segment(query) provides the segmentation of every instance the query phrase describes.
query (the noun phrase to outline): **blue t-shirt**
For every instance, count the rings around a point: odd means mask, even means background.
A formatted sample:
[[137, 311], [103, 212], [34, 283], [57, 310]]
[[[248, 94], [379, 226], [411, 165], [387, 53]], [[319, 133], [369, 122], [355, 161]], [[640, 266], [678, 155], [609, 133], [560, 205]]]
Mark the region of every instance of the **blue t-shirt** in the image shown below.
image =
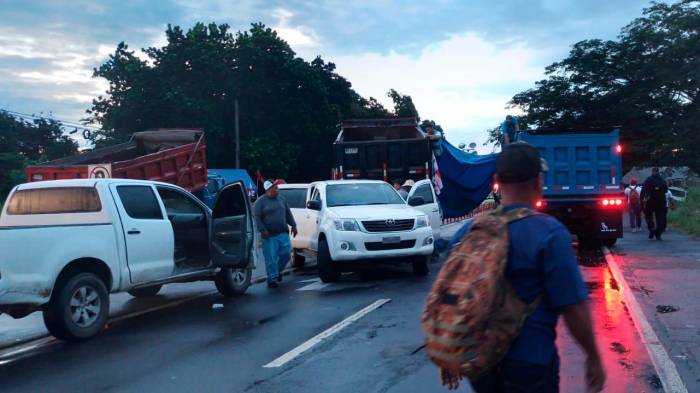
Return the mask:
[[[533, 302], [539, 294], [543, 294], [542, 302], [535, 312], [526, 320], [519, 336], [514, 340], [506, 358], [540, 365], [549, 365], [557, 359], [557, 352], [555, 344], [557, 320], [562, 307], [582, 302], [588, 297], [573, 250], [571, 236], [565, 227], [554, 218], [546, 215], [535, 215], [510, 223], [508, 227], [510, 238], [509, 255], [505, 275], [520, 298], [527, 303]], [[473, 221], [469, 220], [454, 236], [448, 246], [448, 250], [468, 232]], [[507, 205], [505, 210], [529, 206], [523, 205]]]
[[506, 120], [502, 122], [500, 127], [502, 134], [500, 138], [501, 145], [505, 145], [505, 136], [507, 133], [510, 143], [513, 143], [516, 135], [516, 127], [518, 124], [518, 118], [513, 115], [511, 123]]

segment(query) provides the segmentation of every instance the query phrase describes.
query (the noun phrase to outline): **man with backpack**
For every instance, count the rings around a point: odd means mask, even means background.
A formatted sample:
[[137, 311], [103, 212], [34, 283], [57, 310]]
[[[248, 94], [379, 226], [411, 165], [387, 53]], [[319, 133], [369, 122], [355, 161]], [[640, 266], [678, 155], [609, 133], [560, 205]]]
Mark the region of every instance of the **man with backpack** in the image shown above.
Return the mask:
[[599, 392], [604, 387], [605, 375], [595, 341], [586, 291], [572, 247], [571, 237], [565, 227], [555, 219], [531, 210], [542, 195], [541, 161], [536, 148], [524, 143], [515, 143], [504, 147], [496, 162], [496, 180], [500, 187], [503, 207], [468, 222], [456, 234], [450, 244], [450, 253], [428, 297], [421, 323], [426, 334], [426, 351], [431, 360], [440, 367], [443, 385], [456, 390], [462, 377], [469, 377], [475, 392], [536, 392], [547, 393], [559, 391], [559, 359], [555, 344], [557, 319], [562, 314], [572, 335], [586, 353], [585, 373], [589, 392]]
[[649, 231], [649, 239], [656, 237], [657, 240], [661, 240], [661, 234], [665, 231], [666, 225], [666, 215], [667, 211], [666, 204], [666, 195], [668, 191], [668, 186], [664, 179], [661, 177], [659, 168], [652, 168], [652, 175], [646, 179], [643, 185], [641, 193], [641, 198], [644, 205], [644, 211], [645, 217]]
[[641, 192], [642, 188], [638, 184], [637, 178], [632, 178], [630, 184], [625, 190], [625, 196], [626, 196], [632, 232], [638, 232], [642, 230], [641, 225], [641, 213], [642, 209], [641, 198]]

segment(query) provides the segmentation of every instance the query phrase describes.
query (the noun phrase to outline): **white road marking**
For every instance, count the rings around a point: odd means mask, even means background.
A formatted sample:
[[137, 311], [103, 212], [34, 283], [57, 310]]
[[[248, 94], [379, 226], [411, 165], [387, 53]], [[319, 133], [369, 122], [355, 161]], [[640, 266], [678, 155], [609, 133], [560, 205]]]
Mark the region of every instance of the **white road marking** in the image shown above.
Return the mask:
[[385, 304], [391, 301], [391, 299], [379, 299], [370, 305], [355, 313], [333, 326], [308, 340], [297, 347], [281, 356], [269, 363], [263, 366], [265, 368], [275, 368], [280, 367], [327, 339], [371, 312], [381, 307]]
[[314, 279], [313, 282], [305, 286], [298, 289], [296, 290], [299, 291], [307, 291], [320, 290], [328, 286], [329, 284], [324, 283], [319, 279]]
[[674, 363], [670, 358], [666, 350], [658, 338], [643, 312], [631, 289], [627, 283], [621, 270], [615, 258], [607, 247], [602, 247], [603, 251], [610, 270], [622, 292], [623, 297], [632, 317], [635, 326], [650, 356], [665, 392], [670, 393], [688, 393], [687, 389], [680, 377]]
[[321, 279], [317, 278], [311, 278], [313, 279], [302, 280], [297, 282], [304, 283], [313, 282], [317, 282]]

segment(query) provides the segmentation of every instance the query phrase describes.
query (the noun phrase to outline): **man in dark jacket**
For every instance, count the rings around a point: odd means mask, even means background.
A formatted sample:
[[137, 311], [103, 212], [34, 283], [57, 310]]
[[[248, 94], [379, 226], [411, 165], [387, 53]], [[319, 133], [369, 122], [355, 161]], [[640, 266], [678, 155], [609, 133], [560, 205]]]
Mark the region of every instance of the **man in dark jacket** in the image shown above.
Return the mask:
[[667, 212], [666, 201], [666, 194], [668, 190], [667, 184], [660, 174], [659, 168], [653, 168], [651, 176], [646, 179], [643, 185], [641, 193], [641, 198], [644, 205], [644, 209], [645, 217], [649, 231], [649, 239], [656, 237], [657, 240], [661, 240], [661, 234], [665, 231], [666, 225], [666, 216]]

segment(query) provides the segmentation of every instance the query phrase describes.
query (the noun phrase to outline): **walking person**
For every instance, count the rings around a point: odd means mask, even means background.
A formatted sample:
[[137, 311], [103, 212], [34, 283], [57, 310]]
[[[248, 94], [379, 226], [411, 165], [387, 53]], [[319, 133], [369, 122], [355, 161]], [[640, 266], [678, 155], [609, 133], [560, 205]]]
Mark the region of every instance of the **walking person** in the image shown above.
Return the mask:
[[641, 195], [642, 188], [638, 184], [637, 178], [631, 179], [630, 184], [625, 190], [625, 195], [626, 197], [629, 215], [632, 232], [640, 232], [642, 229], [641, 214], [642, 210]]
[[644, 205], [644, 213], [649, 233], [649, 239], [655, 238], [661, 241], [661, 236], [666, 227], [667, 199], [666, 195], [668, 191], [668, 187], [666, 181], [661, 177], [659, 168], [656, 167], [652, 169], [652, 175], [647, 178], [642, 186], [641, 198]]
[[278, 179], [273, 182], [268, 180], [263, 185], [265, 192], [254, 204], [253, 213], [257, 227], [263, 240], [263, 252], [267, 277], [267, 284], [269, 288], [276, 288], [282, 280], [282, 272], [290, 258], [291, 250], [291, 244], [289, 234], [289, 226], [292, 233], [296, 238], [297, 232], [296, 223], [285, 198], [279, 195], [278, 184], [284, 184], [284, 180]]
[[427, 335], [427, 352], [433, 361], [440, 366], [443, 385], [455, 390], [463, 376], [471, 377], [472, 387], [478, 393], [497, 393], [518, 392], [551, 393], [559, 391], [559, 359], [555, 342], [557, 320], [562, 314], [569, 330], [586, 354], [585, 370], [588, 392], [600, 392], [604, 386], [605, 376], [594, 336], [586, 291], [573, 250], [571, 236], [565, 227], [554, 218], [534, 211], [535, 202], [542, 197], [543, 180], [541, 160], [536, 149], [530, 145], [518, 143], [504, 147], [496, 162], [496, 180], [500, 186], [503, 207], [467, 223], [456, 233], [449, 245], [451, 252], [430, 294], [423, 317], [423, 327]]

